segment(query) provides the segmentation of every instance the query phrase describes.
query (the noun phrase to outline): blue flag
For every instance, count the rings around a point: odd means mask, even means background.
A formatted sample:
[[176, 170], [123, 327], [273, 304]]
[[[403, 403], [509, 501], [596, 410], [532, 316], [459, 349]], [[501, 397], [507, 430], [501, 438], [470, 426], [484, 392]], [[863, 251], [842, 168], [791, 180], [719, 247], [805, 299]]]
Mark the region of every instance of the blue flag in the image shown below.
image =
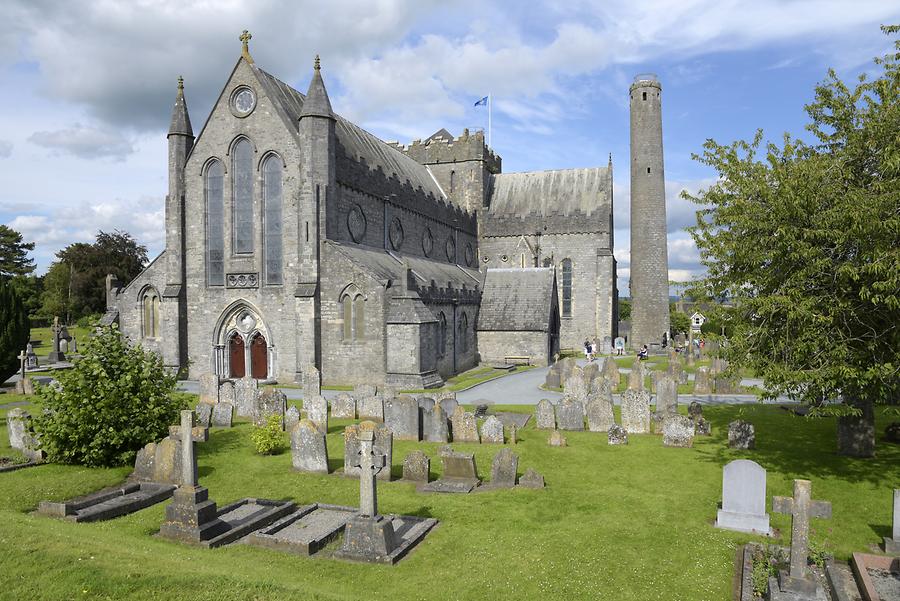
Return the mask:
[[488, 101], [488, 96], [486, 96], [474, 103], [474, 107], [481, 106], [486, 106]]

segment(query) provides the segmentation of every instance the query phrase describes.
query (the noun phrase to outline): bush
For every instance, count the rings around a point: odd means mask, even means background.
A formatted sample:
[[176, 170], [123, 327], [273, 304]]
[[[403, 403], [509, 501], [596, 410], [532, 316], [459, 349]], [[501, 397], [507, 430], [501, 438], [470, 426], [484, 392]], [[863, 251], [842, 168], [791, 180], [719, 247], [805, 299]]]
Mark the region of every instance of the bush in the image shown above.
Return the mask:
[[276, 414], [268, 417], [265, 425], [261, 426], [255, 427], [251, 434], [251, 439], [255, 447], [257, 453], [267, 455], [279, 454], [284, 446], [284, 435], [282, 429], [282, 416]]
[[102, 314], [97, 313], [93, 313], [80, 317], [76, 322], [76, 326], [82, 328], [90, 328], [95, 327], [99, 324]]
[[82, 357], [71, 370], [61, 371], [57, 377], [60, 387], [38, 386], [39, 403], [43, 410], [33, 421], [35, 430], [40, 433], [42, 446], [50, 461], [91, 466], [114, 466], [132, 463], [137, 451], [149, 442], [166, 437], [169, 424], [177, 423], [184, 401], [173, 394], [175, 387], [175, 377], [166, 372], [159, 356], [125, 340], [115, 325], [102, 329], [84, 345]]
[[0, 277], [0, 382], [4, 381], [18, 371], [20, 364], [18, 357], [19, 353], [25, 349], [29, 340], [30, 328], [27, 312], [11, 285], [4, 277]]

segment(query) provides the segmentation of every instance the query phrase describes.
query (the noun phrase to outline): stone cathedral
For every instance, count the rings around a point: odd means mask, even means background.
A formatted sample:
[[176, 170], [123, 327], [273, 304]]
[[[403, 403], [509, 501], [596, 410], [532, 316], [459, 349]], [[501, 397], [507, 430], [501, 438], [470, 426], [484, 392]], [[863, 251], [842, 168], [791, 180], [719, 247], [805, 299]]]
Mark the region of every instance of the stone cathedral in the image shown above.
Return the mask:
[[125, 285], [108, 276], [106, 323], [118, 322], [124, 335], [159, 353], [168, 367], [185, 370], [191, 379], [209, 371], [227, 378], [251, 377], [283, 383], [299, 381], [310, 365], [319, 369], [324, 383], [375, 383], [404, 388], [429, 388], [482, 362], [528, 361], [546, 365], [561, 348], [580, 348], [586, 338], [608, 344], [617, 331], [616, 261], [613, 256], [612, 164], [593, 168], [503, 174], [500, 159], [485, 143], [483, 132], [464, 131], [456, 138], [445, 130], [406, 146], [383, 141], [333, 112], [317, 57], [305, 96], [253, 63], [244, 32], [242, 53], [201, 130], [195, 137], [180, 77], [168, 137], [168, 193], [166, 201], [166, 249], [133, 281]]

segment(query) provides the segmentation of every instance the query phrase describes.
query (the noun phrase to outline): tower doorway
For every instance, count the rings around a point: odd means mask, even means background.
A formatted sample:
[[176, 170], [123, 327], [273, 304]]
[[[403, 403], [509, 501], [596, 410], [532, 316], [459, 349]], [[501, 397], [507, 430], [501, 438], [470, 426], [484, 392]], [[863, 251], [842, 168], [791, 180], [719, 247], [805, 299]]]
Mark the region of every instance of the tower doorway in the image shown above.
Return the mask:
[[229, 355], [230, 377], [235, 378], [243, 378], [246, 374], [244, 341], [239, 333], [235, 332], [231, 337], [229, 341]]
[[250, 341], [250, 353], [251, 377], [258, 379], [266, 379], [268, 375], [268, 365], [267, 342], [264, 336], [260, 333], [256, 333]]

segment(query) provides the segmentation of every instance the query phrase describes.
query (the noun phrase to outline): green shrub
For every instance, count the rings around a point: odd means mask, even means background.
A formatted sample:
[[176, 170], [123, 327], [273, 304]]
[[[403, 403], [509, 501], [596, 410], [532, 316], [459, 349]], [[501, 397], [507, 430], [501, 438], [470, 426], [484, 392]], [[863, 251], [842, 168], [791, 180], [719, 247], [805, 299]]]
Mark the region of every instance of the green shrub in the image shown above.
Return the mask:
[[279, 415], [271, 415], [267, 418], [266, 425], [255, 427], [251, 434], [251, 439], [255, 447], [257, 453], [268, 455], [279, 454], [284, 447], [284, 434], [282, 430], [282, 417]]
[[768, 585], [769, 577], [778, 575], [778, 571], [785, 568], [787, 564], [787, 560], [779, 551], [768, 548], [756, 547], [752, 554], [752, 567], [751, 578], [754, 596], [761, 599], [764, 598], [768, 590]]
[[38, 386], [37, 391], [43, 411], [34, 419], [34, 427], [41, 435], [42, 446], [51, 461], [92, 466], [112, 466], [132, 463], [137, 451], [149, 442], [165, 437], [170, 424], [177, 423], [179, 410], [184, 406], [184, 399], [174, 395], [175, 377], [166, 371], [159, 356], [125, 340], [115, 325], [100, 330], [83, 346], [81, 358], [71, 370], [61, 371], [57, 377], [60, 387]]
[[76, 322], [76, 326], [82, 328], [89, 328], [96, 327], [101, 319], [102, 315], [98, 313], [93, 313], [80, 317]]
[[27, 311], [14, 290], [5, 277], [0, 277], [0, 382], [4, 381], [19, 370], [20, 364], [18, 357], [19, 353], [25, 349], [29, 340], [30, 326]]

